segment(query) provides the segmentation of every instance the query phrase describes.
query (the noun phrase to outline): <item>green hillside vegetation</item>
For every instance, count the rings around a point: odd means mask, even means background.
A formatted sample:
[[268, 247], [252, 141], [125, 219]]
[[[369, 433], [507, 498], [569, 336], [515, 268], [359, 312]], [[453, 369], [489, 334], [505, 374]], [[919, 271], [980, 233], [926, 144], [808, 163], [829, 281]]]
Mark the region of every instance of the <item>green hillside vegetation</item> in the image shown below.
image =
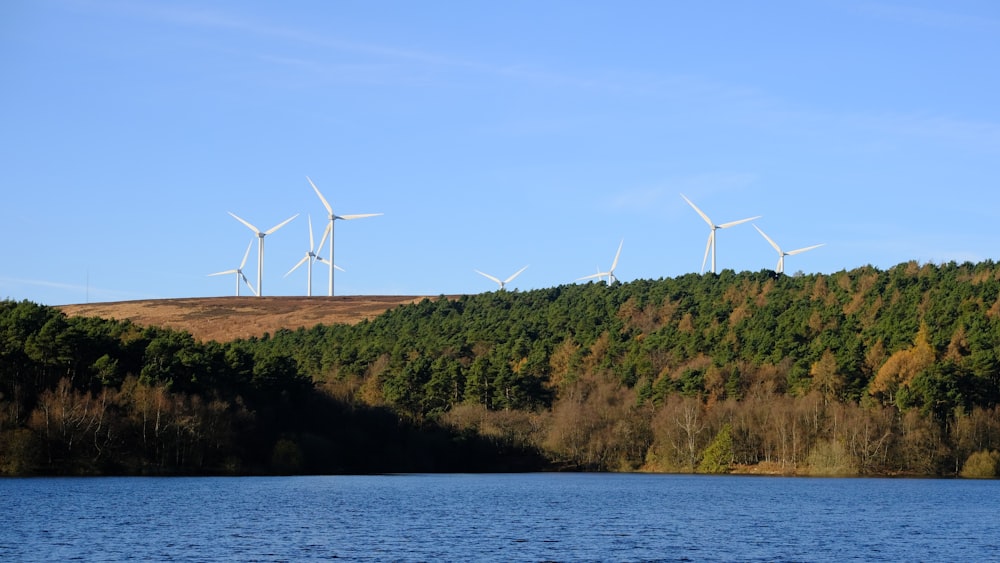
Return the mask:
[[934, 265], [909, 262], [884, 271], [869, 266], [827, 275], [779, 276], [770, 271], [695, 275], [612, 284], [577, 284], [530, 291], [500, 291], [402, 306], [361, 324], [319, 326], [227, 343], [197, 342], [187, 333], [111, 320], [66, 317], [55, 309], [27, 302], [0, 301], [0, 472], [8, 474], [349, 473], [420, 471], [592, 470], [821, 475], [915, 475], [996, 477], [1000, 445], [1000, 267], [993, 262]]

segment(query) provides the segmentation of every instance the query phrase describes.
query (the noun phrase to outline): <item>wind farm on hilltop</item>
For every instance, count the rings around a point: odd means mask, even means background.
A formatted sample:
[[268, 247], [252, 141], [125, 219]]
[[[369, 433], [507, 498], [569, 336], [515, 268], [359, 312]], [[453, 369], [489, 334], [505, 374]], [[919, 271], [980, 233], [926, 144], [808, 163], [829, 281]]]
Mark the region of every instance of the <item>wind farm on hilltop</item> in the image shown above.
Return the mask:
[[[247, 245], [239, 267], [213, 273], [208, 276], [233, 275], [236, 283], [235, 297], [211, 297], [158, 299], [66, 305], [60, 308], [67, 314], [127, 318], [140, 325], [172, 327], [187, 330], [199, 338], [222, 340], [244, 337], [258, 337], [276, 330], [312, 326], [316, 324], [353, 323], [372, 318], [398, 306], [438, 297], [442, 294], [426, 295], [334, 296], [334, 270], [346, 271], [334, 262], [334, 225], [337, 220], [351, 220], [379, 216], [383, 213], [337, 214], [328, 200], [308, 176], [307, 181], [319, 199], [328, 221], [317, 244], [311, 214], [307, 214], [308, 248], [283, 276], [288, 277], [305, 266], [306, 276], [305, 296], [266, 296], [264, 290], [265, 239], [275, 234], [299, 216], [298, 212], [265, 231], [238, 215], [229, 211], [231, 216], [253, 232], [257, 239], [257, 257], [256, 286], [244, 272], [254, 240]], [[711, 255], [710, 272], [715, 275], [719, 264], [717, 255], [718, 231], [759, 219], [760, 215], [716, 225], [688, 196], [679, 195], [709, 225], [710, 230], [702, 264], [702, 275]], [[573, 281], [593, 281], [611, 286], [620, 280], [616, 273], [622, 254], [625, 239], [621, 239], [610, 265], [606, 270], [598, 267], [596, 273], [578, 278]], [[765, 242], [779, 254], [774, 275], [784, 275], [785, 258], [818, 248], [821, 244], [785, 251], [757, 225], [753, 225]], [[529, 268], [525, 265], [504, 279], [476, 268], [473, 272], [497, 284], [497, 291], [504, 291]], [[327, 295], [313, 296], [313, 278], [316, 263], [329, 268]], [[249, 289], [249, 295], [243, 295], [242, 288]], [[458, 299], [459, 295], [449, 295], [448, 299]]]
[[[337, 220], [351, 220], [381, 216], [383, 213], [343, 214], [335, 213], [332, 205], [313, 180], [307, 176], [306, 180], [318, 197], [325, 211], [327, 223], [317, 245], [310, 214], [306, 216], [310, 244], [303, 256], [285, 274], [286, 278], [302, 266], [306, 266], [306, 297], [313, 297], [313, 284], [314, 264], [325, 264], [328, 269], [327, 297], [334, 297], [335, 270], [347, 271], [334, 262], [335, 224]], [[257, 297], [264, 296], [263, 288], [264, 243], [265, 237], [274, 233], [297, 217], [298, 213], [263, 232], [248, 221], [233, 213], [228, 213], [255, 233], [258, 241], [257, 283], [255, 288], [249, 281], [243, 271], [249, 250], [239, 268], [208, 275], [235, 274], [237, 279], [236, 296], [240, 295], [240, 280]], [[718, 231], [753, 221], [762, 217], [758, 215], [719, 224], [715, 223], [709, 216], [683, 193], [679, 195], [710, 227], [700, 273], [705, 274], [706, 265], [710, 265], [709, 271], [713, 274], [718, 273]], [[622, 238], [610, 266], [606, 271], [598, 267], [596, 273], [578, 278], [574, 281], [605, 281], [608, 286], [619, 280], [615, 275], [624, 243]], [[779, 255], [775, 273], [784, 274], [785, 257], [802, 253], [824, 245], [818, 244], [789, 251], [783, 250], [755, 224], [753, 226]], [[506, 290], [510, 284], [529, 267], [525, 266], [504, 279], [477, 269], [472, 271], [498, 284], [497, 290]], [[321, 256], [328, 239], [327, 258]]]

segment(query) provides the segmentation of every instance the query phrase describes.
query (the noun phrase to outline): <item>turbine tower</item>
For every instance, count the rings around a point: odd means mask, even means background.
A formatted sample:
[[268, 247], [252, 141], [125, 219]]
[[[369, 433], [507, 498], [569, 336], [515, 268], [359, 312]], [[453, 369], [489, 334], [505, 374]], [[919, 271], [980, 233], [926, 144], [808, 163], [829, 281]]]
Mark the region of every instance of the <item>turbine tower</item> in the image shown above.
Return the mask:
[[326, 228], [324, 238], [327, 232], [330, 240], [329, 245], [329, 277], [328, 296], [334, 296], [334, 224], [335, 220], [349, 220], [384, 215], [380, 213], [340, 215], [335, 214], [330, 204], [310, 178], [307, 175], [307, 179], [326, 209], [329, 217], [329, 222]]
[[599, 280], [606, 275], [608, 279], [606, 284], [610, 285], [618, 279], [613, 275], [618, 262], [624, 241], [622, 240], [619, 246], [612, 264], [609, 270], [605, 272], [601, 272], [599, 267], [597, 273], [595, 274], [579, 278], [576, 280], [579, 281], [589, 279], [597, 279]]
[[264, 260], [264, 238], [273, 233], [298, 216], [298, 213], [266, 231], [261, 231], [255, 226], [229, 211], [229, 214], [252, 230], [258, 236], [258, 255], [257, 284], [256, 295], [259, 297], [263, 295], [262, 286], [262, 276]]
[[[329, 230], [325, 231], [323, 237], [317, 246], [314, 242], [313, 231], [311, 221], [311, 217], [308, 217], [309, 231], [309, 248], [304, 257], [287, 272], [284, 277], [288, 276], [303, 264], [307, 264], [307, 296], [312, 296], [312, 266], [314, 262], [328, 262], [316, 253], [322, 248]], [[334, 265], [335, 269], [344, 270], [338, 266]]]
[[702, 273], [704, 273], [705, 264], [710, 251], [712, 257], [711, 268], [712, 274], [716, 273], [716, 230], [730, 227], [756, 219], [762, 216], [757, 216], [730, 222], [719, 225], [714, 224], [711, 219], [683, 194], [680, 194], [683, 199], [699, 214], [710, 227], [710, 231], [702, 266]]
[[781, 249], [775, 242], [758, 227], [754, 224], [754, 228], [763, 236], [778, 253], [779, 257], [775, 272], [779, 274], [783, 273], [784, 263], [784, 257], [794, 255], [823, 246], [825, 244], [819, 244], [786, 252]]
[[477, 273], [499, 284], [499, 290], [504, 290], [507, 283], [509, 283], [514, 279], [520, 274], [528, 268], [527, 264], [526, 266], [522, 268], [504, 280], [500, 280], [500, 279], [496, 277], [478, 270], [473, 270]]
[[255, 296], [256, 292], [245, 275], [242, 270], [248, 258], [253, 241], [251, 240], [247, 248], [244, 256], [238, 268], [210, 274], [208, 276], [215, 276], [229, 274], [236, 274], [236, 296], [240, 296], [240, 283], [241, 279]]

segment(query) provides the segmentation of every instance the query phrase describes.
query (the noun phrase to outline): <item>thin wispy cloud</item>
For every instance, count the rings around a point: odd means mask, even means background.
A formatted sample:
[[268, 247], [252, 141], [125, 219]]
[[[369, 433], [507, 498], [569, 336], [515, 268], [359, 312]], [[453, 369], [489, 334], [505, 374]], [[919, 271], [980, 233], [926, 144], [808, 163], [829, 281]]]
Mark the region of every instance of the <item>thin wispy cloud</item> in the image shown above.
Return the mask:
[[260, 54], [257, 59], [263, 63], [277, 67], [282, 67], [309, 77], [307, 83], [315, 83], [316, 79], [330, 82], [378, 85], [393, 84], [420, 79], [420, 75], [405, 72], [400, 66], [392, 63], [360, 63], [327, 62], [317, 59], [308, 59], [266, 54]]
[[[729, 88], [702, 78], [681, 75], [666, 77], [597, 69], [587, 76], [551, 69], [529, 62], [517, 62], [505, 61], [494, 63], [443, 53], [407, 48], [395, 45], [364, 42], [314, 32], [307, 29], [269, 24], [239, 17], [221, 10], [173, 6], [168, 7], [126, 3], [117, 5], [118, 10], [149, 20], [182, 26], [235, 31], [259, 37], [275, 39], [332, 50], [370, 56], [390, 61], [413, 63], [442, 69], [461, 70], [529, 83], [545, 87], [638, 95], [668, 92], [681, 93], [687, 92], [696, 97], [704, 96], [709, 91], [724, 99], [743, 98], [752, 92], [744, 88]], [[258, 56], [264, 60], [322, 73], [345, 69], [364, 79], [372, 79], [376, 71], [383, 70], [397, 76], [401, 69], [395, 65], [381, 66], [373, 64], [348, 65], [344, 67], [329, 65], [320, 55], [312, 59], [297, 58], [266, 53]]]
[[397, 59], [404, 59], [428, 64], [472, 68], [488, 68], [475, 62], [429, 52], [405, 49], [389, 45], [360, 42], [313, 32], [300, 28], [272, 25], [235, 16], [230, 13], [217, 10], [173, 6], [169, 7], [127, 4], [120, 8], [145, 18], [171, 24], [223, 30], [233, 30], [260, 37], [266, 37], [314, 46]]
[[663, 188], [640, 188], [619, 193], [614, 196], [611, 202], [612, 207], [619, 210], [638, 211], [646, 211], [652, 208], [663, 204], [667, 191]]
[[9, 292], [14, 288], [21, 288], [27, 286], [58, 290], [66, 293], [70, 300], [75, 302], [113, 300], [125, 300], [151, 298], [146, 294], [112, 289], [86, 284], [76, 284], [47, 280], [0, 277], [0, 297]]
[[87, 290], [87, 285], [71, 284], [46, 280], [21, 279], [17, 278], [9, 278], [5, 277], [0, 279], [0, 283], [12, 285], [26, 285], [43, 287], [73, 291], [78, 291], [83, 292]]
[[721, 193], [730, 193], [743, 190], [753, 185], [757, 181], [757, 177], [754, 173], [740, 172], [716, 172], [694, 175], [687, 177], [673, 179], [667, 182], [669, 190], [675, 193], [684, 193], [689, 196], [714, 196]]
[[756, 174], [741, 172], [717, 172], [667, 179], [652, 187], [640, 187], [616, 193], [612, 198], [610, 204], [612, 208], [622, 211], [627, 211], [639, 214], [649, 214], [662, 215], [664, 210], [670, 208], [686, 208], [679, 194], [683, 193], [691, 197], [712, 197], [721, 194], [738, 192], [753, 186], [757, 181]]
[[[179, 25], [239, 32], [334, 50], [375, 56], [390, 61], [404, 61], [442, 68], [459, 69], [527, 82], [546, 87], [665, 99], [700, 107], [713, 106], [727, 116], [735, 115], [770, 126], [799, 128], [810, 123], [829, 126], [850, 123], [866, 127], [878, 127], [887, 132], [902, 135], [918, 134], [929, 138], [972, 143], [987, 147], [1000, 146], [1000, 124], [946, 116], [875, 114], [832, 112], [826, 108], [812, 106], [808, 101], [791, 99], [762, 85], [733, 83], [708, 76], [681, 73], [675, 74], [595, 68], [585, 76], [577, 72], [568, 72], [523, 62], [490, 63], [449, 54], [353, 40], [294, 27], [275, 25], [238, 16], [222, 10], [185, 6], [122, 3], [111, 5], [116, 10], [150, 20]], [[888, 19], [915, 24], [1000, 31], [1000, 20], [948, 11], [884, 3], [863, 3], [858, 8], [861, 12]], [[330, 63], [320, 56], [307, 58], [261, 52], [258, 59], [317, 74], [373, 82], [390, 76], [395, 81], [406, 74], [403, 67], [390, 63]]]
[[[936, 28], [942, 28], [960, 31], [978, 31], [993, 32], [1000, 31], [1000, 20], [983, 16], [966, 14], [951, 10], [887, 3], [864, 3], [859, 6], [860, 12], [882, 19], [906, 24]], [[950, 7], [949, 3], [943, 3], [939, 6]]]
[[880, 115], [850, 115], [850, 121], [860, 127], [872, 129], [902, 137], [918, 137], [953, 144], [958, 144], [983, 151], [1000, 153], [1000, 123], [956, 118], [942, 115], [917, 115], [884, 114]]

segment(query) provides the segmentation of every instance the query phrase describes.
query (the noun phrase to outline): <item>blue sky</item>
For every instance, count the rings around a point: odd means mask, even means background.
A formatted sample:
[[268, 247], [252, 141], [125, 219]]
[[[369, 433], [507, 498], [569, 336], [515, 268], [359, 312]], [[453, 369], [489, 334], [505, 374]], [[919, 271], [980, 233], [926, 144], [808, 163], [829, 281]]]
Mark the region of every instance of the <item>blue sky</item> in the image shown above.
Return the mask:
[[[325, 2], [13, 0], [0, 4], [0, 178], [1, 193], [0, 298], [58, 304], [234, 294], [233, 277], [207, 274], [236, 267], [255, 235], [226, 212], [232, 212], [265, 230], [298, 213], [299, 217], [265, 239], [264, 295], [305, 295], [306, 268], [282, 277], [308, 250], [307, 215], [319, 239], [326, 213], [305, 177], [310, 176], [339, 214], [379, 213], [383, 216], [336, 223], [337, 295], [427, 295], [476, 293], [497, 288], [475, 269], [503, 278], [529, 265], [507, 288], [525, 290], [556, 286], [609, 267], [620, 242], [625, 239], [615, 275], [622, 281], [678, 276], [701, 270], [709, 227], [679, 195], [684, 193], [718, 224], [761, 214], [754, 223], [786, 250], [824, 243], [824, 247], [786, 258], [785, 272], [830, 273], [870, 264], [883, 269], [911, 260], [935, 262], [1000, 260], [1000, 63], [1000, 4], [993, 2], [739, 1], [725, 2], [595, 1]], [[718, 231], [718, 270], [755, 271], [775, 268], [778, 253], [748, 223]], [[326, 269], [316, 268], [313, 294], [326, 292]], [[243, 271], [256, 280], [255, 249]]]

